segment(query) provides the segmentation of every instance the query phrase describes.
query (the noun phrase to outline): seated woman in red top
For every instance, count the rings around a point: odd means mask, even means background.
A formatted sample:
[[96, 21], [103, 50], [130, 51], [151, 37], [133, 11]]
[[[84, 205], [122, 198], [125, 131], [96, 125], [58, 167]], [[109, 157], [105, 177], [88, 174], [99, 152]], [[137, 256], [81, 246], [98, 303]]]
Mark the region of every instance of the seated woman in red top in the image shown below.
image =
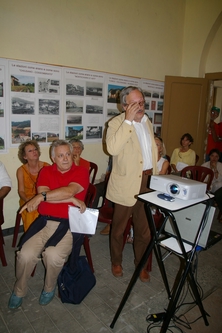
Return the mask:
[[81, 141], [77, 139], [71, 139], [69, 142], [72, 144], [73, 148], [73, 162], [78, 166], [82, 166], [86, 168], [89, 172], [90, 165], [90, 162], [80, 157], [84, 149], [84, 145], [83, 145], [82, 141]]

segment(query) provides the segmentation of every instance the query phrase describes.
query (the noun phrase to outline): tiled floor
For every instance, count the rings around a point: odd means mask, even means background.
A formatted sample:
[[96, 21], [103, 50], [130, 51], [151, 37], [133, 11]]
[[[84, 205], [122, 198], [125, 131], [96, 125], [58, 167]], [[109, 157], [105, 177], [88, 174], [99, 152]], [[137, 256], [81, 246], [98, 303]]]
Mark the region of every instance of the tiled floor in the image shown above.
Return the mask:
[[[90, 239], [90, 244], [97, 281], [96, 285], [80, 305], [63, 304], [57, 296], [53, 300], [48, 306], [43, 307], [38, 304], [38, 300], [43, 284], [44, 271], [43, 266], [39, 263], [34, 277], [30, 279], [28, 295], [24, 298], [22, 306], [18, 309], [13, 311], [7, 308], [8, 300], [12, 290], [15, 279], [14, 274], [14, 250], [11, 246], [12, 236], [5, 236], [5, 248], [8, 266], [4, 267], [0, 266], [0, 333], [51, 333], [69, 333], [96, 333], [100, 332], [143, 333], [147, 332], [148, 323], [146, 319], [147, 314], [163, 312], [168, 303], [167, 295], [154, 257], [150, 283], [144, 283], [137, 281], [113, 329], [109, 328], [111, 323], [132, 275], [134, 270], [132, 244], [127, 244], [124, 249], [124, 258], [123, 262], [124, 276], [118, 279], [112, 276], [110, 269], [110, 263], [108, 237], [100, 235], [100, 231], [105, 225], [99, 222], [96, 234]], [[210, 295], [216, 290], [222, 289], [222, 241], [220, 241], [208, 250], [200, 252], [198, 259], [197, 279], [203, 290], [204, 298]], [[172, 254], [165, 262], [168, 276], [172, 286], [180, 260]], [[214, 218], [212, 229], [222, 234], [222, 225]], [[189, 291], [186, 297], [187, 284], [183, 291], [183, 302], [190, 300]], [[180, 308], [178, 314], [183, 313], [195, 305], [187, 305]], [[222, 332], [221, 321], [222, 312], [220, 318], [215, 318], [218, 322], [218, 333]], [[214, 310], [211, 304], [211, 308], [204, 309], [214, 318]], [[151, 330], [150, 332], [160, 332], [160, 326]], [[182, 332], [175, 328], [171, 328], [171, 332]], [[209, 332], [216, 333], [216, 331], [212, 332], [209, 325]], [[217, 302], [214, 307], [218, 307]]]

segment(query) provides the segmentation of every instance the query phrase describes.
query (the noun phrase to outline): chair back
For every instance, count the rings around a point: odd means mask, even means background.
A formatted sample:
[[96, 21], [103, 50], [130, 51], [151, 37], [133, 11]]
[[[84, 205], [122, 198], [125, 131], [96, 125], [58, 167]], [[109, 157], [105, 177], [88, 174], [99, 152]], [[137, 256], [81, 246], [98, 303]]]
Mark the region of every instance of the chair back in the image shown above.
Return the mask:
[[90, 183], [86, 194], [85, 201], [84, 201], [86, 205], [88, 208], [92, 208], [93, 206], [94, 201], [96, 196], [96, 187], [92, 184]]
[[90, 161], [89, 175], [91, 179], [90, 183], [93, 184], [94, 184], [96, 176], [98, 169], [98, 167], [95, 163], [91, 162]]
[[165, 155], [165, 156], [169, 163], [170, 163], [170, 156], [169, 155]]
[[195, 166], [198, 162], [199, 160], [199, 155], [196, 154], [195, 162]]
[[0, 224], [1, 226], [4, 222], [3, 206], [4, 199], [1, 199], [0, 202]]
[[188, 166], [181, 170], [181, 177], [188, 178], [201, 182], [206, 183], [207, 185], [207, 191], [209, 191], [211, 186], [212, 181], [214, 177], [214, 172], [210, 169], [206, 167], [202, 166]]

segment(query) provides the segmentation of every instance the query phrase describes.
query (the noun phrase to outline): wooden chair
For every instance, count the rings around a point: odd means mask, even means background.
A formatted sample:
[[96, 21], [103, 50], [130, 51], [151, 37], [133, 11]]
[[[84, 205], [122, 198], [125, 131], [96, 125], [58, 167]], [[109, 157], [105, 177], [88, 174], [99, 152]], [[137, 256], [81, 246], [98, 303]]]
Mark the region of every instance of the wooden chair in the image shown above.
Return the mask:
[[0, 202], [0, 258], [3, 266], [7, 266], [7, 265], [4, 249], [4, 240], [3, 236], [2, 227], [1, 227], [4, 222], [3, 206], [4, 200], [5, 199], [1, 199]]
[[181, 170], [181, 177], [188, 178], [201, 182], [206, 183], [207, 185], [207, 191], [209, 191], [211, 186], [212, 181], [214, 177], [214, 172], [210, 169], [206, 167], [202, 166], [188, 166]]
[[[90, 183], [88, 188], [85, 200], [85, 203], [88, 208], [92, 208], [93, 206], [94, 201], [96, 196], [96, 187], [92, 184]], [[93, 273], [94, 273], [93, 263], [92, 260], [91, 253], [89, 245], [89, 241], [90, 239], [88, 235], [84, 235], [84, 240], [83, 245], [86, 255], [89, 265]]]
[[98, 167], [95, 163], [91, 162], [90, 161], [90, 165], [89, 174], [91, 179], [90, 183], [91, 181], [91, 184], [94, 184], [96, 176], [98, 169]]
[[19, 214], [20, 207], [16, 214], [15, 225], [14, 230], [12, 243], [12, 247], [15, 247], [16, 245], [17, 240], [20, 226], [21, 220], [21, 214]]

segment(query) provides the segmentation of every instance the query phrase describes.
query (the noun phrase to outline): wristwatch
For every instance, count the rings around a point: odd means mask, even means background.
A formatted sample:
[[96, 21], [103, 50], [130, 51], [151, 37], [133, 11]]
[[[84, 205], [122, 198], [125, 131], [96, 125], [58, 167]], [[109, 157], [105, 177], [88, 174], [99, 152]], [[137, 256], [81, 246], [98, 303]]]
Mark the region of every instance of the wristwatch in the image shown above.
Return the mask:
[[46, 201], [46, 192], [41, 192], [42, 196], [44, 197], [44, 201]]

